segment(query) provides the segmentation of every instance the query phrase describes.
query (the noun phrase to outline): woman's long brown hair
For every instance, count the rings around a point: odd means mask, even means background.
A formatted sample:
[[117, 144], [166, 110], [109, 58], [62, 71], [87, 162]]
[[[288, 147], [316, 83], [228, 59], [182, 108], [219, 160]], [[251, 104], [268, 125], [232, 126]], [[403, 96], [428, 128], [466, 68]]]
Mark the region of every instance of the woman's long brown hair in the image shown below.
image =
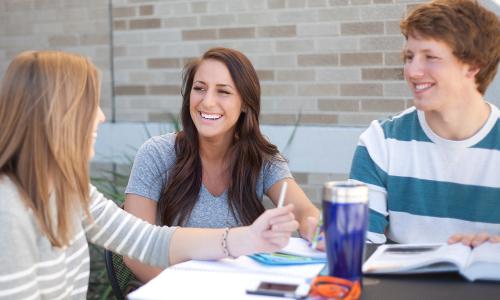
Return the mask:
[[0, 94], [0, 176], [6, 175], [15, 183], [19, 190], [24, 203], [33, 213], [40, 229], [47, 237], [53, 246], [60, 247], [68, 245], [73, 233], [73, 225], [83, 210], [88, 216], [89, 188], [88, 166], [94, 120], [97, 112], [99, 97], [99, 84], [98, 71], [89, 60], [81, 56], [53, 51], [30, 51], [19, 54], [10, 64], [3, 79]]
[[235, 218], [245, 225], [250, 224], [265, 210], [256, 193], [257, 180], [264, 161], [268, 161], [274, 157], [280, 159], [277, 147], [267, 141], [260, 131], [259, 125], [260, 103], [260, 86], [257, 74], [248, 58], [238, 51], [225, 48], [213, 48], [204, 53], [202, 57], [186, 66], [183, 74], [181, 120], [184, 129], [177, 134], [175, 144], [176, 162], [162, 191], [159, 202], [159, 217], [162, 225], [183, 225], [187, 220], [197, 200], [202, 182], [202, 165], [199, 150], [198, 133], [190, 115], [190, 95], [195, 74], [201, 62], [208, 59], [216, 60], [225, 64], [232, 78], [241, 97], [244, 110], [239, 117], [235, 129], [235, 133], [228, 157], [230, 172], [228, 192], [228, 199], [230, 208]]

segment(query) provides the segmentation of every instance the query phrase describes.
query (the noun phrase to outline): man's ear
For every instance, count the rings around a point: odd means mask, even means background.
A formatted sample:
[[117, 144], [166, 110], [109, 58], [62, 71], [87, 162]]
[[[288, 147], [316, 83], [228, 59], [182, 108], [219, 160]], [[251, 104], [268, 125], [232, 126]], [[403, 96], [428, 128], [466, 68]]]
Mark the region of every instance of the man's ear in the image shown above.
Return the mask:
[[475, 77], [478, 73], [480, 70], [480, 68], [475, 65], [468, 65], [467, 67], [468, 69], [466, 75], [467, 77], [471, 78], [475, 78]]

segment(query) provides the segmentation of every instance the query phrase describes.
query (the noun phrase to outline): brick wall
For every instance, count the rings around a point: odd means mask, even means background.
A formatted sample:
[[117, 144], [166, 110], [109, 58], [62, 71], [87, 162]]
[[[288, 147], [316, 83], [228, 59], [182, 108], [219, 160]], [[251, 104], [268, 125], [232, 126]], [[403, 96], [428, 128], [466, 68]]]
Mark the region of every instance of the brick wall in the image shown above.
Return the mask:
[[[4, 72], [9, 61], [20, 51], [31, 49], [56, 49], [80, 53], [89, 56], [103, 70], [102, 106], [109, 120], [115, 115], [117, 121], [165, 122], [179, 113], [181, 99], [179, 95], [182, 65], [214, 45], [237, 48], [249, 57], [258, 71], [262, 86], [262, 124], [292, 125], [298, 123], [307, 126], [365, 126], [371, 121], [399, 111], [410, 105], [410, 95], [402, 78], [400, 52], [403, 42], [397, 23], [408, 8], [421, 0], [187, 0], [0, 0], [0, 73]], [[347, 173], [293, 172], [298, 181], [312, 200], [319, 200], [322, 183], [327, 180], [346, 179]], [[287, 157], [291, 160], [307, 160], [307, 157]]]
[[[333, 1], [277, 0], [148, 2], [124, 0], [113, 2], [114, 37], [115, 59], [117, 117], [121, 120], [165, 121], [180, 110], [179, 83], [182, 66], [192, 57], [196, 57], [212, 46], [225, 46], [239, 49], [249, 57], [258, 71], [262, 86], [262, 123], [267, 124], [294, 124], [298, 122], [302, 125], [367, 125], [370, 121], [402, 110], [409, 105], [409, 93], [402, 79], [400, 52], [403, 41], [398, 25], [407, 8], [415, 2], [385, 1]], [[310, 199], [319, 202], [322, 184], [328, 180], [347, 179], [347, 173], [294, 173], [295, 177]], [[289, 159], [308, 159], [304, 158], [289, 157]]]
[[2, 77], [10, 60], [21, 51], [30, 50], [55, 49], [79, 53], [91, 57], [93, 61], [102, 71], [102, 107], [107, 115], [111, 115], [110, 42], [109, 35], [110, 29], [108, 1], [95, 0], [0, 0], [0, 73]]
[[[2, 75], [9, 60], [18, 52], [29, 49], [59, 49], [88, 55], [103, 70], [103, 107], [109, 118], [113, 108], [117, 121], [168, 121], [171, 115], [177, 115], [180, 107], [179, 87], [182, 67], [187, 61], [214, 46], [225, 46], [239, 49], [249, 56], [255, 66], [262, 81], [263, 99], [262, 120], [264, 124], [296, 124], [298, 117], [300, 125], [366, 125], [370, 120], [387, 116], [410, 105], [410, 94], [403, 81], [399, 55], [403, 40], [398, 28], [398, 21], [409, 7], [423, 0], [142, 0], [1, 0], [0, 5], [0, 71]], [[113, 89], [116, 95], [116, 106], [111, 103]], [[112, 89], [111, 74], [115, 75]]]
[[118, 120], [139, 121], [168, 121], [171, 114], [177, 114], [180, 108], [180, 73], [185, 62], [214, 46], [225, 46], [239, 49], [249, 57], [258, 71], [262, 83], [263, 99], [262, 122], [268, 124], [295, 124], [300, 115], [300, 124], [331, 125], [366, 125], [371, 120], [383, 117], [403, 109], [409, 105], [409, 92], [402, 80], [400, 50], [403, 44], [403, 38], [399, 32], [398, 21], [415, 1], [380, 0], [263, 0], [191, 1], [160, 1], [114, 0], [113, 5], [115, 88], [117, 105], [116, 110]]

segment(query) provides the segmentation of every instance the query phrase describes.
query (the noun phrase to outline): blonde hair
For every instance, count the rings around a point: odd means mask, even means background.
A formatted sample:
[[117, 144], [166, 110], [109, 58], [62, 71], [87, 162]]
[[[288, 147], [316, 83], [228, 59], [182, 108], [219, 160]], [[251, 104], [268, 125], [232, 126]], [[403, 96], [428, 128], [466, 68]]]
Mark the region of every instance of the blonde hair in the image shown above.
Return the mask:
[[69, 244], [73, 231], [74, 217], [78, 221], [82, 211], [89, 215], [89, 175], [88, 164], [90, 148], [92, 144], [92, 131], [99, 104], [99, 74], [95, 66], [86, 58], [78, 55], [52, 51], [29, 51], [18, 54], [10, 64], [4, 76], [0, 93], [0, 173], [8, 175], [16, 184], [22, 193], [24, 202], [32, 210], [41, 230], [47, 237], [53, 246], [61, 247]]

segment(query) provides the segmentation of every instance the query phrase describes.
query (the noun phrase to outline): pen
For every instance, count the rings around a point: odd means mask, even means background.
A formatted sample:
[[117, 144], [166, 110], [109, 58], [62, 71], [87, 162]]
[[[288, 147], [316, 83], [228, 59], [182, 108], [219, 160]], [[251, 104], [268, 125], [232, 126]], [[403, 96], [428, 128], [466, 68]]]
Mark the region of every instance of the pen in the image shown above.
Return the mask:
[[285, 196], [287, 188], [287, 184], [288, 185], [286, 181], [284, 181], [282, 186], [281, 189], [280, 193], [277, 207], [283, 207], [284, 205]]
[[312, 238], [311, 241], [310, 246], [312, 249], [316, 249], [318, 242], [320, 242], [322, 239], [320, 235], [322, 229], [323, 223], [322, 217], [322, 213], [320, 213], [320, 217], [317, 225]]

